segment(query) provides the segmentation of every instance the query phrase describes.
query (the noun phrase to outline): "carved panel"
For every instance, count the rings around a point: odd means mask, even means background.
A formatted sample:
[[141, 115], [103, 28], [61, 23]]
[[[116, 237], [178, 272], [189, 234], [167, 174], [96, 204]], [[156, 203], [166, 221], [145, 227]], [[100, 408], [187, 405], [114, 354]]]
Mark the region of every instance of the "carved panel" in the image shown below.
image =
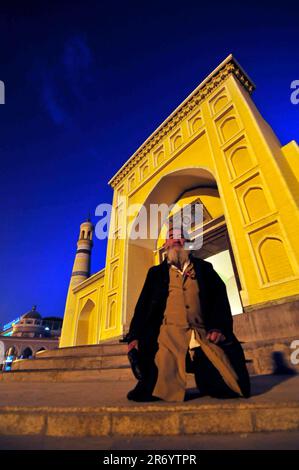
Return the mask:
[[119, 231], [116, 231], [113, 236], [112, 241], [111, 257], [114, 257], [119, 254], [120, 246]]
[[260, 175], [256, 174], [241, 184], [236, 187], [236, 191], [243, 216], [245, 223], [253, 222], [266, 216], [271, 213], [271, 208], [266, 196], [262, 181]]
[[129, 177], [128, 180], [128, 190], [131, 191], [136, 185], [136, 175], [134, 171]]
[[121, 203], [124, 197], [125, 193], [124, 185], [123, 185], [117, 190], [116, 201], [116, 205], [122, 204]]
[[140, 166], [140, 180], [142, 180], [148, 176], [150, 172], [150, 169], [148, 160], [147, 160], [141, 165]]
[[236, 116], [231, 116], [227, 118], [219, 125], [220, 129], [223, 140], [225, 142], [227, 141], [238, 132], [239, 129], [237, 121], [235, 117]]
[[241, 175], [253, 167], [254, 163], [255, 165], [254, 159], [247, 145], [245, 137], [241, 138], [236, 143], [229, 147], [229, 149], [225, 150], [226, 160], [229, 171], [231, 178], [235, 178]]
[[212, 114], [216, 114], [221, 111], [220, 110], [224, 108], [224, 107], [229, 101], [228, 95], [226, 90], [227, 89], [223, 88], [217, 94], [210, 102], [210, 106], [212, 113]]
[[240, 128], [233, 106], [232, 106], [218, 118], [216, 120], [216, 125], [222, 142], [224, 143], [226, 142], [234, 136], [240, 129]]
[[110, 277], [109, 288], [112, 289], [116, 288], [118, 284], [119, 272], [118, 262], [116, 262], [111, 265], [110, 273]]
[[106, 329], [114, 328], [116, 327], [117, 311], [117, 307], [116, 296], [115, 294], [113, 295], [108, 297], [107, 313], [106, 322]]
[[294, 273], [288, 252], [287, 246], [279, 225], [278, 221], [275, 221], [262, 228], [257, 230], [250, 234], [250, 239], [262, 281], [264, 283], [274, 282], [288, 278], [294, 275]]
[[165, 158], [165, 152], [163, 146], [160, 146], [154, 153], [154, 165], [155, 167], [160, 165], [164, 160]]
[[177, 149], [182, 145], [183, 141], [183, 139], [182, 134], [180, 129], [177, 131], [170, 137], [171, 151], [175, 151]]
[[189, 135], [193, 135], [195, 133], [203, 126], [203, 121], [201, 113], [199, 111], [188, 120], [188, 125]]

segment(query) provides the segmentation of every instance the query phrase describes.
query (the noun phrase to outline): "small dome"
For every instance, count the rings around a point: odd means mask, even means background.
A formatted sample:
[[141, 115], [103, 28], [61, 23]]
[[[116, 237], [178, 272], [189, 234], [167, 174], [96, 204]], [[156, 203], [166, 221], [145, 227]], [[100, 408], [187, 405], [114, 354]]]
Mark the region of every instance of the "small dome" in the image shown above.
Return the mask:
[[88, 227], [93, 228], [93, 224], [89, 215], [86, 220], [82, 223], [81, 222], [80, 227]]
[[22, 314], [22, 319], [31, 319], [29, 318], [36, 319], [40, 319], [42, 318], [39, 312], [37, 312], [36, 307], [35, 305], [34, 305], [31, 310], [23, 315]]

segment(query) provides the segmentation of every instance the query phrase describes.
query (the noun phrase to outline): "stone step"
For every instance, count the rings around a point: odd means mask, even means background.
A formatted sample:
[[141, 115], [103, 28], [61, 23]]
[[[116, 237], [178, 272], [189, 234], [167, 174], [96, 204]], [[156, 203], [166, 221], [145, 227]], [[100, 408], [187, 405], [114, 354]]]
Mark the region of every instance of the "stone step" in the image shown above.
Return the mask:
[[80, 369], [106, 369], [111, 367], [114, 368], [128, 366], [129, 364], [128, 358], [126, 353], [122, 353], [118, 354], [104, 354], [92, 356], [71, 356], [41, 357], [34, 359], [22, 359], [14, 361], [12, 365], [12, 371], [19, 370], [24, 370], [63, 369], [77, 370]]
[[167, 402], [163, 401], [140, 403], [127, 400], [126, 394], [132, 383], [119, 382], [117, 388], [114, 381], [105, 383], [54, 384], [50, 387], [46, 384], [23, 384], [21, 392], [18, 383], [1, 383], [0, 430], [0, 435], [16, 435], [76, 437], [95, 436], [171, 436], [243, 433], [278, 431], [294, 431], [299, 429], [299, 407], [298, 390], [299, 380], [298, 376], [289, 378], [283, 377], [259, 377], [252, 378], [253, 386], [253, 396], [249, 399], [218, 400], [207, 397], [199, 397], [193, 390], [189, 390], [188, 400], [181, 402]]
[[[35, 359], [25, 360], [18, 360], [13, 363], [13, 370], [66, 369], [93, 369], [128, 365], [127, 350], [127, 343], [120, 343], [111, 340], [105, 344], [63, 348], [50, 351], [43, 351], [37, 354]], [[295, 371], [299, 372], [299, 365], [295, 365], [291, 363], [291, 354], [294, 350], [290, 347], [294, 338], [284, 338], [248, 343], [244, 343], [243, 346], [249, 372], [252, 375], [260, 374], [281, 373]]]
[[72, 356], [77, 356], [81, 357], [86, 356], [93, 356], [107, 354], [115, 354], [126, 353], [127, 349], [127, 343], [120, 343], [116, 341], [110, 342], [93, 345], [81, 346], [60, 348], [52, 350], [41, 351], [36, 354], [36, 358], [53, 357], [58, 357], [65, 356], [69, 357]]
[[294, 341], [298, 340], [298, 337], [294, 337], [282, 338], [244, 343], [242, 345], [247, 362], [249, 373], [253, 375], [260, 374], [284, 374], [292, 371], [299, 372], [299, 364], [292, 364], [291, 357], [294, 350], [291, 346]]
[[[125, 365], [113, 368], [113, 367], [97, 369], [42, 369], [36, 370], [32, 369], [24, 370], [18, 370], [0, 373], [0, 382], [73, 382], [112, 381], [129, 381], [136, 380], [129, 365]], [[187, 374], [187, 384], [194, 387], [194, 374]]]
[[[220, 450], [245, 450], [250, 451], [259, 449], [272, 451], [273, 449], [282, 451], [299, 450], [299, 431], [258, 432], [246, 433], [206, 434], [167, 435], [163, 436], [103, 436], [99, 437], [87, 436], [77, 436], [73, 437], [67, 436], [25, 435], [2, 435], [0, 441], [0, 450], [10, 451], [29, 450], [64, 450], [75, 451], [82, 450], [97, 451], [95, 458], [99, 461], [99, 450], [106, 451], [102, 453], [101, 463], [109, 450], [115, 457], [115, 450], [133, 451], [130, 456], [135, 455], [137, 450], [150, 450], [155, 453], [161, 451], [162, 456], [166, 454], [166, 450], [178, 450], [176, 460], [182, 462], [183, 457], [181, 450], [188, 451], [192, 455], [195, 450], [202, 451], [215, 449]], [[237, 458], [234, 454], [234, 468], [240, 468], [245, 456], [238, 453]], [[223, 455], [213, 453], [213, 465], [218, 466], [223, 464]], [[272, 452], [272, 461], [277, 461], [276, 454]], [[211, 456], [204, 455], [207, 463]], [[257, 454], [256, 458], [260, 464], [260, 458]], [[12, 451], [9, 457], [12, 464]], [[76, 452], [73, 457], [78, 461]], [[17, 452], [16, 457], [23, 458]], [[30, 456], [32, 464], [33, 453]], [[191, 461], [191, 458], [183, 463]], [[251, 465], [254, 463], [251, 458]], [[203, 462], [201, 457], [201, 467]], [[130, 467], [134, 467], [133, 462]]]
[[110, 367], [105, 369], [104, 368], [98, 369], [42, 369], [36, 370], [32, 369], [24, 370], [18, 370], [0, 373], [0, 381], [7, 382], [64, 382], [100, 381], [113, 380], [117, 381], [124, 380], [132, 380], [132, 371], [129, 365], [115, 368]]

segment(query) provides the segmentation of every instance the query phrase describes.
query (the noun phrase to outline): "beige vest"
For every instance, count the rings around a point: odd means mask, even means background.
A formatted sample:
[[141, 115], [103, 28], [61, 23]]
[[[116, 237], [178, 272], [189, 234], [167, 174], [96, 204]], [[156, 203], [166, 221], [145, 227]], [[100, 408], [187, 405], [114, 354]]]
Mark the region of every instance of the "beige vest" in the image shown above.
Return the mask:
[[182, 272], [173, 266], [169, 267], [169, 293], [164, 314], [163, 323], [186, 327], [191, 327], [195, 326], [204, 331], [204, 324], [202, 316], [199, 294], [199, 285], [196, 278], [194, 279], [188, 276], [183, 276]]

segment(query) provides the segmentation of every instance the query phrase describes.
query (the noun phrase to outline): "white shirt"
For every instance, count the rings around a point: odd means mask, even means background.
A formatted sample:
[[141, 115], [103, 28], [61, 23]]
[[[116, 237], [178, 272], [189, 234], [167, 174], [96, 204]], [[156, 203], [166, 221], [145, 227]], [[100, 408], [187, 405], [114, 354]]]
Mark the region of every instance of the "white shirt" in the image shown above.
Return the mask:
[[[190, 341], [189, 346], [190, 350], [201, 345], [200, 344], [195, 337], [195, 334], [193, 328], [192, 328]], [[183, 275], [186, 269], [189, 265], [190, 263], [190, 259], [189, 259], [185, 261], [183, 268], [183, 270], [179, 269], [178, 267], [173, 264], [171, 264], [171, 267], [175, 269], [181, 273]]]
[[184, 274], [184, 273], [186, 269], [188, 265], [189, 267], [190, 261], [190, 259], [189, 259], [185, 261], [183, 268], [183, 270], [179, 269], [178, 267], [173, 264], [171, 264], [171, 267], [177, 270], [182, 274]]

